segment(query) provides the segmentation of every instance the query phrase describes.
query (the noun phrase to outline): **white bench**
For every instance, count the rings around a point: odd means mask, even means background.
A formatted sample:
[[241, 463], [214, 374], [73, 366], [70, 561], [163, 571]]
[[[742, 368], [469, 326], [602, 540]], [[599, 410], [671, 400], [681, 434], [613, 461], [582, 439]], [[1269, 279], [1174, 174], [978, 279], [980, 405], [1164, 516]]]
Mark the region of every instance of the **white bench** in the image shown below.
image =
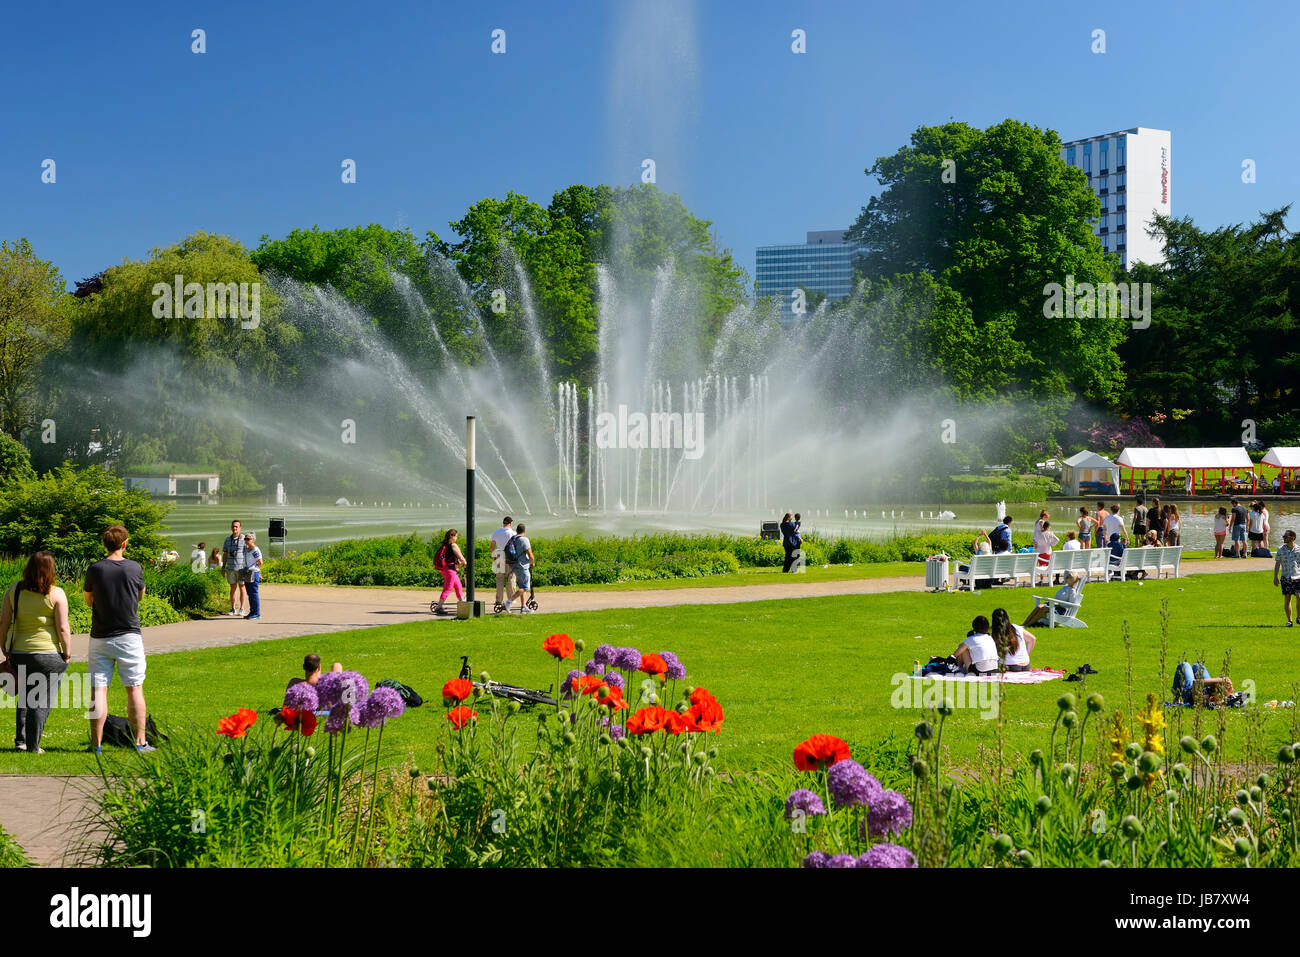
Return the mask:
[[1126, 579], [1128, 571], [1140, 571], [1160, 577], [1165, 573], [1171, 573], [1173, 577], [1178, 577], [1182, 546], [1160, 546], [1145, 548], [1139, 547], [1126, 550], [1120, 564], [1110, 566], [1110, 578]]
[[[1043, 603], [1047, 604], [1047, 619], [1049, 628], [1060, 627], [1088, 628], [1086, 624], [1076, 616], [1081, 607], [1080, 603], [1075, 603], [1049, 597], [1034, 595], [1032, 597], [1036, 604]], [[1056, 605], [1065, 606], [1065, 612], [1058, 614], [1056, 610]]]
[[1107, 564], [1110, 556], [1109, 549], [1079, 549], [1052, 552], [1048, 565], [1038, 569], [1050, 583], [1057, 575], [1073, 572], [1085, 580], [1090, 581], [1095, 578], [1100, 580], [1106, 578]]
[[971, 558], [965, 571], [959, 569], [955, 578], [955, 588], [973, 590], [975, 581], [1011, 579], [1018, 583], [1021, 578], [1026, 578], [1032, 581], [1036, 573], [1038, 557], [1032, 553], [1004, 553], [994, 555], [976, 555]]

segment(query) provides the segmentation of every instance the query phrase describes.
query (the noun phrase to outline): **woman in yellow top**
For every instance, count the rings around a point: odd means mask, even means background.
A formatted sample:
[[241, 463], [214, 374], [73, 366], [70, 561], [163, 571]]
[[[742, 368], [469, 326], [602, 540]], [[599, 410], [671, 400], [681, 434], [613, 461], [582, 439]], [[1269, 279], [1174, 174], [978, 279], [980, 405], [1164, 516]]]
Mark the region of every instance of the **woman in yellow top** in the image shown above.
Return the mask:
[[50, 710], [57, 702], [57, 691], [70, 657], [70, 633], [67, 598], [63, 589], [56, 585], [55, 562], [50, 553], [42, 551], [33, 555], [26, 564], [22, 578], [7, 590], [0, 608], [0, 631], [6, 656], [16, 670], [18, 699], [15, 745], [16, 749], [41, 754], [40, 741]]

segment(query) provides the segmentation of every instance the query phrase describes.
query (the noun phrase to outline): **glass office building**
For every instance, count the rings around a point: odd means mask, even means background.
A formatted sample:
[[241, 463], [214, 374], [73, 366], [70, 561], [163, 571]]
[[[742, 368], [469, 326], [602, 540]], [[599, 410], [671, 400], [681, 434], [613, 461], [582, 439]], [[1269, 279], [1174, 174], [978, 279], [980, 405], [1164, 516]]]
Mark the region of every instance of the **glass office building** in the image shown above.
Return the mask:
[[853, 290], [853, 259], [859, 247], [844, 242], [845, 229], [808, 231], [805, 244], [789, 244], [758, 247], [756, 251], [755, 278], [759, 294], [771, 297], [780, 304], [782, 322], [787, 322], [808, 317], [808, 312], [798, 316], [793, 310], [799, 288], [823, 293], [831, 300], [847, 298]]

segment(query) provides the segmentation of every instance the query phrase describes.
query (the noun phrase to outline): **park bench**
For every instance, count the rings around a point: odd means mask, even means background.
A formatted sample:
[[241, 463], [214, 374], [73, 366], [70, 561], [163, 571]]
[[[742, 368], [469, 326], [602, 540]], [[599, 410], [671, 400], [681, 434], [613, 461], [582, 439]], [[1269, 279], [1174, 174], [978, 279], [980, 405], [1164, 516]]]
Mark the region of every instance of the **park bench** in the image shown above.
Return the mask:
[[1064, 550], [1053, 552], [1047, 566], [1042, 566], [1038, 570], [1049, 582], [1054, 580], [1056, 576], [1071, 572], [1077, 574], [1086, 581], [1105, 578], [1109, 551], [1102, 549], [1078, 549], [1076, 550]]
[[1139, 571], [1165, 578], [1170, 574], [1174, 577], [1178, 577], [1182, 546], [1162, 546], [1149, 548], [1131, 548], [1126, 551], [1120, 564], [1110, 566], [1110, 578], [1126, 579], [1128, 572]]
[[956, 577], [956, 587], [973, 590], [975, 581], [1011, 579], [1018, 583], [1021, 578], [1028, 578], [1031, 582], [1036, 572], [1037, 555], [1032, 553], [1004, 553], [994, 555], [974, 555], [970, 561], [966, 571], [958, 571]]

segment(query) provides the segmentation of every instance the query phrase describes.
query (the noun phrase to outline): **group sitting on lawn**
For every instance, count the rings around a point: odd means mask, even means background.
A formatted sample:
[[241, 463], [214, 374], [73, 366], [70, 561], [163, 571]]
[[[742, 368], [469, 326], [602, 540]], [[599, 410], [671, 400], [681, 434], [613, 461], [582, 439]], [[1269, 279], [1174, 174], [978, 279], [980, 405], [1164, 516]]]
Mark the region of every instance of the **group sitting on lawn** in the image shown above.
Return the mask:
[[1007, 671], [1020, 672], [1029, 670], [1030, 655], [1036, 643], [1036, 637], [1023, 626], [1012, 623], [1005, 608], [996, 608], [993, 613], [992, 622], [982, 614], [974, 618], [970, 632], [957, 647], [952, 656], [968, 675], [989, 675], [998, 673], [1000, 666]]

